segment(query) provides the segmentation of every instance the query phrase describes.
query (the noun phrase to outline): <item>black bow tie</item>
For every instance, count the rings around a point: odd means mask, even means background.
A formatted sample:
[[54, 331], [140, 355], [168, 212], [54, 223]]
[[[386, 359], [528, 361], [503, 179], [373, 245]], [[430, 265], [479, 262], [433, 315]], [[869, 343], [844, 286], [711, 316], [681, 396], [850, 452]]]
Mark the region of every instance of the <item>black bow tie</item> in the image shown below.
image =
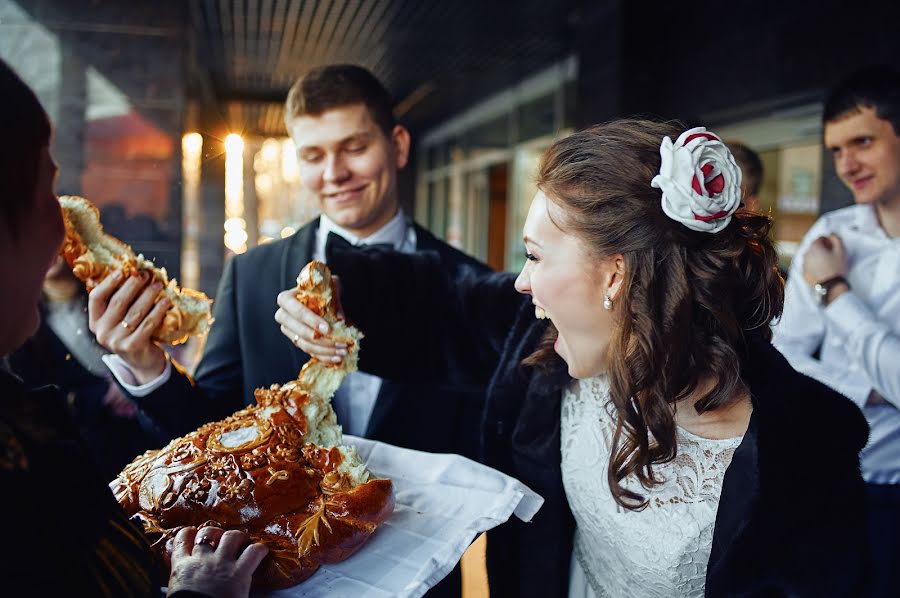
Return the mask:
[[333, 232], [329, 232], [326, 239], [325, 251], [326, 257], [333, 248], [337, 248], [341, 250], [366, 250], [370, 249], [385, 250], [394, 250], [394, 245], [390, 243], [365, 243], [354, 245], [341, 236]]

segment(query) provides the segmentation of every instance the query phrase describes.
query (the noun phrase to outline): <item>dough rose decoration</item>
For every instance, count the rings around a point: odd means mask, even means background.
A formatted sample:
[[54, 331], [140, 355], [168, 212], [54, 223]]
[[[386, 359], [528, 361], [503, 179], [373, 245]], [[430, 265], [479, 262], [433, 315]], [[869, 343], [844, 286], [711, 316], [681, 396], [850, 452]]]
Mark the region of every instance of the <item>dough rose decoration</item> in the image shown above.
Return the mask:
[[717, 233], [726, 227], [741, 201], [741, 171], [729, 149], [719, 138], [702, 127], [685, 130], [674, 143], [666, 136], [660, 146], [661, 163], [660, 172], [651, 180], [651, 186], [662, 190], [662, 208], [666, 215], [695, 231]]

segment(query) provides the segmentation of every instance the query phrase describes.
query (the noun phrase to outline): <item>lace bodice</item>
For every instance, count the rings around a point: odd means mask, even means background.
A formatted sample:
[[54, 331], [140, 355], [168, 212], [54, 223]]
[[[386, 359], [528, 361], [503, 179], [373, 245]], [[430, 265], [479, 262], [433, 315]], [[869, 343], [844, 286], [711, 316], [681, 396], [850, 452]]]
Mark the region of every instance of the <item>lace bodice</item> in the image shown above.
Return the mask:
[[576, 382], [564, 393], [561, 418], [562, 470], [567, 497], [577, 524], [574, 545], [570, 597], [667, 596], [702, 596], [714, 525], [724, 473], [741, 438], [718, 440], [702, 438], [679, 428], [677, 434], [677, 456], [673, 461], [653, 468], [663, 483], [648, 491], [635, 480], [625, 480], [625, 486], [650, 499], [648, 507], [642, 511], [629, 511], [619, 506], [611, 495], [606, 475], [615, 415], [609, 400], [609, 386], [605, 375]]

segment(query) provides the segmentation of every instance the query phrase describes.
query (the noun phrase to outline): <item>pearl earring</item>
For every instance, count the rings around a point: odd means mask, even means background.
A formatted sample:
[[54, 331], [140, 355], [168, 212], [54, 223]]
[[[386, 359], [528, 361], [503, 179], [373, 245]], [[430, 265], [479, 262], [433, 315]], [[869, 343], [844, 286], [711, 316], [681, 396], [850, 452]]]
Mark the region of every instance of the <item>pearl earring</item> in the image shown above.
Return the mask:
[[603, 304], [603, 308], [608, 311], [612, 309], [613, 305], [611, 297], [607, 294], [604, 299]]

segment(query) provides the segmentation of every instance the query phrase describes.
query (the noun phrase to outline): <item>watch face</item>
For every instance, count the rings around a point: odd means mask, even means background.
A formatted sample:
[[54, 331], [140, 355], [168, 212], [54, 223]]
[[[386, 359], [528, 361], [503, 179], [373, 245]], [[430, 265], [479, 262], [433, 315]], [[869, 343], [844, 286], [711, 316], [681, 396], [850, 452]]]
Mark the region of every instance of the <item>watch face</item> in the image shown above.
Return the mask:
[[828, 291], [827, 287], [821, 284], [817, 284], [813, 287], [814, 297], [818, 304], [824, 304], [825, 299], [827, 295]]

